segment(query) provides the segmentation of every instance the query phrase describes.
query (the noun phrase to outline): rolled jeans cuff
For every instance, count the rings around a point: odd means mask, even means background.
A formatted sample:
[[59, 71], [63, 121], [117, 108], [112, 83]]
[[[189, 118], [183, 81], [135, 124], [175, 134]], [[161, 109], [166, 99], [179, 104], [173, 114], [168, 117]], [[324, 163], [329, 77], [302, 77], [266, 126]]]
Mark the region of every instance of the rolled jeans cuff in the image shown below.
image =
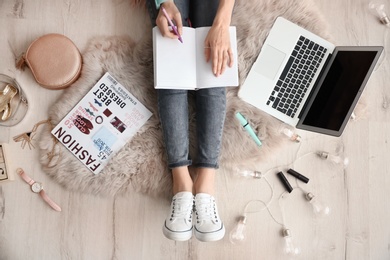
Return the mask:
[[169, 163], [168, 166], [170, 169], [179, 167], [188, 166], [192, 165], [192, 161], [190, 160], [185, 160], [187, 161], [182, 161], [173, 163]]
[[219, 165], [218, 164], [208, 163], [198, 163], [194, 165], [197, 168], [209, 168], [218, 169], [219, 167]]

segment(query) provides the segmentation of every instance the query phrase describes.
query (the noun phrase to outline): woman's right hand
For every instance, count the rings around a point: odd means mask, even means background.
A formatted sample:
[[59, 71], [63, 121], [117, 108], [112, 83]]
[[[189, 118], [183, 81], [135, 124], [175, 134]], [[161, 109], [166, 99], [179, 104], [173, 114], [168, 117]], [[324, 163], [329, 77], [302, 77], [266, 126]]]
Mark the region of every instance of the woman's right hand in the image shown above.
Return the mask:
[[168, 23], [168, 21], [163, 12], [161, 9], [164, 7], [168, 15], [173, 21], [174, 25], [175, 24], [180, 35], [182, 35], [182, 26], [183, 28], [182, 22], [181, 15], [178, 9], [172, 0], [170, 0], [161, 4], [160, 9], [158, 15], [156, 19], [156, 23], [161, 33], [164, 37], [168, 37], [174, 39], [178, 39], [179, 36], [175, 34], [173, 30], [169, 30]]

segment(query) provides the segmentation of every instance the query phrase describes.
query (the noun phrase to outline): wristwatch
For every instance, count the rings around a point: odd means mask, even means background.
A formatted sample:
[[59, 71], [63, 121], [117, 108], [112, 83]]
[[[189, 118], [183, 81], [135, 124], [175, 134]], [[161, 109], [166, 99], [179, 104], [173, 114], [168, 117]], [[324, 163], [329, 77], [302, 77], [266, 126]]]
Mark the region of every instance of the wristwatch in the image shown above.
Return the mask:
[[25, 173], [23, 169], [19, 168], [15, 171], [21, 176], [23, 180], [31, 186], [31, 190], [35, 193], [41, 194], [40, 195], [44, 201], [48, 203], [53, 209], [57, 211], [61, 211], [61, 208], [55, 202], [51, 200], [43, 189], [43, 187], [42, 183], [38, 182], [37, 182], [32, 179]]

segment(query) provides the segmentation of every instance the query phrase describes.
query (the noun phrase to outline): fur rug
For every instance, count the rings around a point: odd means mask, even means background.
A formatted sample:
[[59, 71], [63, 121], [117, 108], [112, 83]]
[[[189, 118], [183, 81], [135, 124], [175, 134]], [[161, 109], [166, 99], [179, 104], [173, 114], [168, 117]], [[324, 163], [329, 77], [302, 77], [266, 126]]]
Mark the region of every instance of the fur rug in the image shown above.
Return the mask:
[[[59, 161], [54, 166], [49, 163], [47, 156], [52, 147], [52, 137], [48, 128], [40, 134], [40, 161], [45, 172], [65, 187], [72, 190], [102, 195], [125, 195], [135, 191], [153, 195], [169, 196], [172, 188], [171, 176], [167, 166], [161, 129], [156, 104], [156, 95], [153, 85], [152, 41], [150, 34], [136, 44], [131, 38], [112, 36], [92, 39], [87, 50], [83, 54], [84, 65], [79, 80], [66, 90], [50, 109], [49, 114], [53, 125], [57, 124], [88, 91], [105, 72], [109, 71], [116, 78], [154, 114], [137, 135], [118, 152], [98, 175], [94, 175], [60, 144], [61, 155]], [[261, 0], [237, 0], [231, 24], [237, 26], [238, 48], [238, 57], [240, 85], [244, 81], [262, 46], [263, 41], [277, 16], [282, 16], [328, 39], [327, 26], [312, 0]], [[238, 88], [229, 88], [227, 96], [227, 111], [220, 162], [221, 168], [230, 169], [239, 162], [251, 165], [272, 155], [286, 140], [279, 132], [280, 122], [247, 104], [237, 97]], [[260, 150], [240, 125], [234, 115], [236, 111], [241, 112], [255, 128], [264, 145]], [[190, 126], [194, 130], [195, 116], [194, 109], [190, 109]], [[195, 153], [195, 140], [191, 131], [191, 145], [192, 157]]]

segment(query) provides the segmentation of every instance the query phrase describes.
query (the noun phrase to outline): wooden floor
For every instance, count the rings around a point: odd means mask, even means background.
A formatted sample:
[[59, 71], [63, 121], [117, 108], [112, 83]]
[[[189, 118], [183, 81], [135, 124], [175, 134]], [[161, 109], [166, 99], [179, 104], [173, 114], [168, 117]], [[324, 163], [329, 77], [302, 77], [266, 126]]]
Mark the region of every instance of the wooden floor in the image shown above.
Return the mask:
[[[217, 197], [220, 213], [227, 227], [227, 234], [223, 240], [213, 243], [203, 243], [193, 239], [187, 242], [174, 242], [164, 238], [161, 227], [169, 208], [167, 201], [134, 193], [131, 197], [105, 198], [71, 192], [61, 187], [42, 172], [38, 160], [37, 150], [21, 149], [20, 144], [13, 142], [12, 137], [28, 130], [37, 122], [47, 118], [47, 111], [53, 101], [60, 95], [61, 91], [49, 91], [38, 86], [32, 79], [30, 71], [20, 72], [14, 68], [14, 55], [23, 52], [31, 41], [37, 37], [50, 32], [63, 33], [73, 40], [82, 51], [91, 37], [98, 35], [113, 35], [128, 34], [138, 40], [149, 25], [149, 18], [139, 11], [133, 12], [126, 0], [99, 1], [89, 0], [80, 1], [44, 0], [27, 1], [19, 0], [2, 0], [0, 4], [0, 72], [15, 77], [24, 88], [30, 100], [30, 110], [25, 120], [20, 124], [11, 128], [0, 127], [0, 140], [10, 143], [10, 158], [15, 168], [21, 166], [36, 180], [44, 182], [46, 191], [64, 210], [60, 213], [51, 210], [17, 175], [13, 182], [0, 184], [0, 260], [49, 259], [272, 259], [289, 259], [283, 252], [284, 240], [281, 235], [282, 223], [292, 231], [294, 243], [301, 248], [301, 255], [296, 259], [366, 259], [381, 260], [390, 259], [390, 208], [388, 198], [390, 183], [390, 114], [389, 110], [390, 96], [389, 78], [390, 60], [385, 52], [379, 66], [373, 74], [364, 93], [365, 113], [357, 114], [357, 119], [349, 123], [342, 137], [338, 138], [324, 136], [300, 131], [303, 141], [299, 144], [291, 143], [272, 161], [258, 166], [258, 170], [267, 173], [266, 179], [255, 180], [234, 178], [231, 173], [221, 170], [217, 180]], [[342, 45], [385, 45], [386, 50], [390, 49], [389, 28], [382, 26], [368, 8], [368, 0], [316, 0], [330, 26], [335, 43]], [[296, 189], [289, 195], [283, 194], [283, 189], [275, 175], [277, 171], [291, 167], [311, 178], [309, 184], [292, 183]], [[233, 245], [229, 240], [229, 233], [235, 225], [237, 217], [243, 213], [245, 205], [252, 200], [247, 210], [255, 213], [247, 215], [246, 241], [241, 245]], [[327, 218], [319, 219], [311, 212], [311, 205], [303, 198], [304, 192], [310, 191], [331, 208], [331, 213]], [[319, 151], [339, 152], [350, 160], [347, 168], [318, 158], [314, 153]], [[273, 194], [268, 213], [261, 201], [267, 203]], [[390, 14], [390, 2], [384, 1], [388, 4], [386, 10]]]

